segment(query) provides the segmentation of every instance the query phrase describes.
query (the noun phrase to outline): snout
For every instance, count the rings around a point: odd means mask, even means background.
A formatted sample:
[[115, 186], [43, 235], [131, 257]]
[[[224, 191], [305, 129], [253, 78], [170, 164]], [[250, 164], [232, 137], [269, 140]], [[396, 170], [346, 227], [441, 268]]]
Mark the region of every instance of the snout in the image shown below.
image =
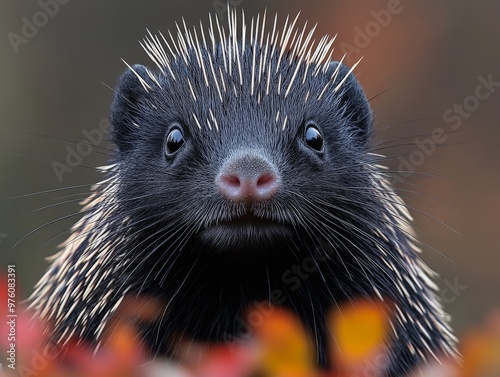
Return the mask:
[[240, 151], [230, 156], [223, 164], [216, 178], [216, 185], [221, 194], [227, 199], [233, 202], [258, 202], [271, 199], [279, 189], [281, 185], [281, 177], [275, 165], [259, 152], [250, 150]]

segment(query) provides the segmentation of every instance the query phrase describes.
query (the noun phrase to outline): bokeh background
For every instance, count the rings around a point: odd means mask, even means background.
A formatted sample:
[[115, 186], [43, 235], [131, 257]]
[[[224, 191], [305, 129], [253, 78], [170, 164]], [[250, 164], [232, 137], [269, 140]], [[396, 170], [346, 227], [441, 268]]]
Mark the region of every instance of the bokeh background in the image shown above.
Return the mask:
[[[255, 15], [266, 7], [269, 14], [294, 15], [301, 11], [300, 22], [318, 23], [317, 36], [338, 34], [335, 58], [340, 59], [345, 51], [349, 52], [345, 62], [350, 65], [365, 56], [355, 72], [371, 100], [377, 120], [372, 149], [388, 156], [386, 162], [400, 192], [410, 207], [423, 248], [423, 258], [440, 276], [438, 281], [447, 311], [452, 313], [454, 329], [460, 337], [472, 326], [485, 320], [500, 304], [500, 123], [500, 22], [500, 2], [493, 0], [452, 0], [434, 1], [386, 0], [358, 1], [310, 0], [268, 1], [232, 0], [231, 4], [244, 9], [247, 15]], [[207, 20], [209, 11], [225, 18], [224, 1], [161, 1], [98, 1], [62, 0], [47, 16], [39, 15], [43, 8], [38, 1], [1, 0], [0, 17], [0, 211], [1, 273], [7, 263], [16, 265], [19, 288], [24, 299], [47, 267], [44, 258], [55, 253], [57, 245], [67, 236], [67, 230], [78, 218], [79, 201], [87, 195], [90, 184], [102, 178], [93, 168], [105, 164], [111, 147], [104, 140], [73, 167], [58, 176], [53, 167], [54, 160], [65, 164], [71, 150], [76, 150], [76, 144], [87, 139], [84, 131], [96, 130], [107, 115], [116, 80], [125, 67], [123, 61], [152, 65], [138, 43], [148, 30], [166, 32], [184, 17], [189, 26]], [[425, 142], [433, 133], [439, 135], [439, 142]], [[27, 27], [26, 21], [39, 23], [36, 31]]]

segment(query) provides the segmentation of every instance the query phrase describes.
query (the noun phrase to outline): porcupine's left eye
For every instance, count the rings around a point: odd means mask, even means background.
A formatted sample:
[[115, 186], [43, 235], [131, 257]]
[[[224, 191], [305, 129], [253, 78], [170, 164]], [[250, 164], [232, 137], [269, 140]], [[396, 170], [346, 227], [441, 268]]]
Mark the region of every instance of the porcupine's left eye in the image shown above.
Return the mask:
[[306, 125], [305, 132], [304, 136], [306, 144], [312, 149], [320, 153], [323, 149], [324, 140], [322, 135], [314, 123], [309, 123], [307, 124]]
[[185, 141], [185, 138], [183, 132], [178, 128], [173, 128], [169, 133], [166, 139], [165, 150], [167, 155], [172, 155], [176, 152], [181, 148]]

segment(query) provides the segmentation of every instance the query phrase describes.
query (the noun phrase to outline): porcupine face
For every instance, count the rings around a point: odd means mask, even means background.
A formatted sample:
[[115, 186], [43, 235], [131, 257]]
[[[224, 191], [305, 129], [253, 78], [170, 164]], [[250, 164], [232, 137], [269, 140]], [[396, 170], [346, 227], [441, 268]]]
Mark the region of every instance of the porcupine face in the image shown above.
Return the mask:
[[[387, 376], [401, 376], [414, 365], [439, 351], [453, 356], [455, 342], [448, 327], [446, 316], [437, 302], [428, 268], [413, 254], [416, 249], [409, 224], [412, 219], [367, 150], [372, 119], [366, 97], [350, 69], [330, 59], [334, 39], [323, 38], [313, 43], [312, 32], [294, 28], [297, 18], [280, 29], [253, 22], [237, 34], [236, 12], [230, 12], [227, 35], [210, 21], [209, 30], [180, 31], [169, 43], [151, 35], [142, 45], [160, 70], [156, 73], [142, 66], [129, 67], [119, 80], [111, 111], [114, 143], [119, 147], [115, 163], [108, 167], [109, 179], [96, 186], [83, 218], [35, 292], [34, 307], [55, 324], [54, 337], [57, 343], [76, 336], [98, 345], [109, 322], [125, 295], [151, 295], [165, 305], [161, 317], [141, 327], [142, 336], [154, 355], [168, 353], [171, 338], [179, 334], [199, 341], [225, 341], [241, 333], [238, 320], [254, 302], [272, 301], [271, 291], [280, 290], [285, 301], [276, 302], [296, 312], [316, 341], [319, 366], [328, 366], [328, 331], [325, 316], [332, 305], [362, 297], [386, 299], [395, 305], [392, 372]], [[293, 268], [312, 256], [315, 264], [307, 278], [289, 275]], [[247, 38], [237, 38], [246, 31]]]
[[[237, 45], [238, 55], [229, 72], [226, 46], [219, 44], [214, 51], [201, 47], [189, 51], [188, 63], [181, 57], [174, 58], [169, 67], [174, 74], [151, 74], [143, 66], [136, 66], [121, 77], [112, 111], [114, 139], [120, 150], [119, 159], [121, 179], [120, 200], [137, 210], [131, 217], [148, 219], [141, 227], [157, 233], [150, 240], [180, 247], [194, 244], [217, 252], [251, 250], [266, 250], [298, 237], [318, 237], [330, 231], [318, 225], [323, 221], [334, 227], [334, 218], [327, 218], [331, 210], [323, 204], [329, 202], [349, 210], [342, 201], [342, 197], [352, 197], [352, 188], [369, 186], [365, 152], [372, 116], [360, 86], [345, 66], [335, 62], [323, 67], [312, 65], [307, 68], [301, 58], [284, 55], [278, 64], [280, 50], [271, 53], [272, 45]], [[367, 203], [372, 199], [363, 191], [356, 194], [356, 202]], [[194, 63], [199, 57], [204, 67]], [[160, 245], [159, 252], [167, 249]], [[340, 211], [336, 216], [345, 217]]]

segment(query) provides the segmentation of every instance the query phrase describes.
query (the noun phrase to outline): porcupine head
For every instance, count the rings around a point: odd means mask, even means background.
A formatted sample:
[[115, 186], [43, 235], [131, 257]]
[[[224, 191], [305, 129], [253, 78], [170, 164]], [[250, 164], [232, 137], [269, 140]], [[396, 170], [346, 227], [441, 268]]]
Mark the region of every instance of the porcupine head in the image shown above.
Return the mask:
[[141, 325], [143, 339], [154, 355], [169, 354], [173, 338], [179, 334], [198, 341], [221, 342], [241, 335], [241, 318], [250, 305], [261, 301], [288, 308], [299, 316], [315, 343], [318, 363], [326, 368], [331, 345], [326, 320], [329, 309], [356, 298], [373, 298], [390, 302], [394, 308], [391, 318], [392, 330], [387, 345], [390, 358], [386, 373], [391, 376], [402, 376], [418, 363], [440, 354], [454, 354], [454, 341], [433, 290], [432, 274], [415, 254], [416, 248], [409, 224], [411, 218], [368, 149], [373, 117], [366, 97], [351, 68], [331, 60], [334, 38], [314, 39], [314, 28], [296, 27], [297, 19], [287, 18], [283, 27], [265, 15], [237, 22], [237, 14], [231, 10], [227, 27], [210, 18], [208, 28], [178, 29], [177, 36], [150, 35], [141, 43], [157, 67], [156, 71], [140, 65], [129, 66], [119, 80], [111, 109], [112, 138], [118, 152], [106, 170], [106, 179], [96, 187], [86, 203], [84, 215], [34, 292], [33, 307], [54, 325], [54, 342], [63, 342], [75, 337], [97, 345], [106, 327], [125, 295], [153, 297], [162, 303], [161, 315], [153, 322]]

